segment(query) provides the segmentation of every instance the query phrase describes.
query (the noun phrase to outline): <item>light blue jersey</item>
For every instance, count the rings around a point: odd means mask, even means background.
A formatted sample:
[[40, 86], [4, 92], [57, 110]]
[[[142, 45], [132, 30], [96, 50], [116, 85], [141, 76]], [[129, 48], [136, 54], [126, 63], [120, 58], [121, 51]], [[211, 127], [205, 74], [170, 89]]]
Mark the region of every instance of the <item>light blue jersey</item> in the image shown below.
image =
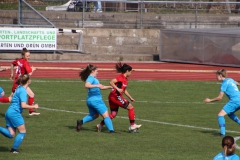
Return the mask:
[[235, 81], [233, 79], [229, 78], [225, 78], [222, 83], [221, 86], [221, 87], [220, 91], [225, 93], [229, 99], [229, 101], [240, 101], [240, 93]]
[[0, 99], [2, 97], [1, 93], [5, 91], [0, 87]]
[[15, 91], [13, 95], [11, 103], [9, 107], [9, 109], [12, 109], [20, 113], [24, 112], [23, 111], [23, 108], [21, 106], [21, 102], [25, 102], [27, 103], [28, 98], [26, 89], [22, 86], [19, 86]]
[[[88, 93], [87, 100], [90, 101], [100, 99], [102, 99], [102, 97], [101, 93], [100, 88], [96, 87], [94, 88], [90, 88], [88, 89]], [[87, 79], [86, 82], [88, 82], [93, 85], [95, 85], [100, 84], [98, 80], [99, 79], [97, 79], [94, 77], [90, 75]]]
[[235, 154], [227, 156], [225, 156], [223, 152], [220, 152], [220, 153], [216, 155], [213, 159], [214, 160], [239, 160], [239, 156]]

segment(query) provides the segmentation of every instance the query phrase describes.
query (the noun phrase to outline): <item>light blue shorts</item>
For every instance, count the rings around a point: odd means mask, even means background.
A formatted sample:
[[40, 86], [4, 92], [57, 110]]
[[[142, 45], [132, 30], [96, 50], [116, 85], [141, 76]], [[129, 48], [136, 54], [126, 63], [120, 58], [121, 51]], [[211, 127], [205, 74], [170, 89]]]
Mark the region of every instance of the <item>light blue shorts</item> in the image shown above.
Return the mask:
[[222, 108], [228, 115], [233, 113], [239, 110], [240, 108], [240, 102], [229, 102]]
[[23, 118], [21, 114], [21, 113], [18, 112], [13, 109], [8, 109], [5, 114], [6, 126], [7, 127], [17, 128], [19, 126], [23, 125], [25, 123]]
[[91, 101], [87, 101], [87, 107], [88, 105], [90, 115], [100, 114], [101, 115], [107, 111], [108, 110], [105, 104], [102, 100], [93, 100]]

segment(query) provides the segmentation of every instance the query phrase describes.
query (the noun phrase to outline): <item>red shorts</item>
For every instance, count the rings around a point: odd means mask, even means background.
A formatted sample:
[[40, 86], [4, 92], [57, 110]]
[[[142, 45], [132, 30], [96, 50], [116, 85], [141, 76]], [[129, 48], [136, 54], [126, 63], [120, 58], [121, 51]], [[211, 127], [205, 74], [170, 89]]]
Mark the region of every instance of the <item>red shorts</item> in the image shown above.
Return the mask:
[[118, 111], [118, 108], [121, 107], [126, 109], [128, 107], [129, 103], [129, 101], [122, 96], [118, 96], [114, 95], [113, 97], [113, 95], [109, 95], [108, 99], [109, 101], [110, 110], [113, 111]]
[[16, 79], [15, 78], [13, 83], [12, 90], [13, 94], [14, 93], [16, 89], [19, 85], [20, 84], [18, 84]]

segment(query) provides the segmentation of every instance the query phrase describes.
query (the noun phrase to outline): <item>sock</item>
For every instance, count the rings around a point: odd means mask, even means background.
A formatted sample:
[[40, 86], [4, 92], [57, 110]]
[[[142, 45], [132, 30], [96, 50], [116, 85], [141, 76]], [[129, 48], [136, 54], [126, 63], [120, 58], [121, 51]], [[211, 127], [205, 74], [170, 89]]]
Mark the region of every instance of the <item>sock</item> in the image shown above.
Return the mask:
[[[33, 105], [34, 103], [34, 97], [28, 97], [28, 103], [29, 105]], [[32, 107], [30, 110], [29, 108], [29, 113], [35, 112], [34, 111], [34, 109]]]
[[22, 142], [24, 138], [26, 133], [18, 133], [14, 141], [14, 143], [12, 148], [16, 150], [17, 150], [20, 145]]
[[114, 131], [113, 125], [111, 120], [110, 117], [105, 117], [104, 120], [104, 122], [109, 131]]
[[95, 117], [91, 115], [89, 115], [85, 116], [82, 120], [83, 120], [83, 124], [94, 120], [95, 118]]
[[13, 138], [13, 136], [11, 135], [9, 130], [5, 128], [1, 127], [0, 128], [0, 133], [4, 135], [5, 137], [9, 138]]
[[[110, 119], [112, 119], [116, 117], [116, 112], [111, 112], [111, 114], [109, 114]], [[100, 123], [101, 126], [104, 126], [105, 124], [103, 119]]]
[[225, 129], [225, 121], [224, 116], [218, 116], [218, 121], [220, 129], [220, 133], [223, 135], [225, 135], [226, 134]]
[[5, 103], [9, 103], [10, 101], [9, 102], [9, 97], [1, 97], [0, 100], [0, 102]]
[[134, 108], [128, 110], [128, 114], [131, 126], [132, 125], [136, 124], [135, 123], [135, 115]]
[[232, 115], [228, 115], [231, 119], [240, 125], [240, 121], [238, 117], [234, 114], [230, 114]]

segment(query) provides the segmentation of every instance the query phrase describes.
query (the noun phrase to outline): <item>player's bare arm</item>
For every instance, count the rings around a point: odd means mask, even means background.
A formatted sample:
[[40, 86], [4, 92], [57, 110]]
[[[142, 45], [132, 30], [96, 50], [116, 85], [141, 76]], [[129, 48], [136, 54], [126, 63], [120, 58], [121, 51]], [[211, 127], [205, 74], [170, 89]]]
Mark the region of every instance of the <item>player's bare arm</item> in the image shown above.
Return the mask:
[[203, 101], [207, 103], [211, 102], [218, 101], [222, 99], [224, 94], [224, 92], [220, 92], [218, 96], [212, 99], [208, 98], [207, 98]]

